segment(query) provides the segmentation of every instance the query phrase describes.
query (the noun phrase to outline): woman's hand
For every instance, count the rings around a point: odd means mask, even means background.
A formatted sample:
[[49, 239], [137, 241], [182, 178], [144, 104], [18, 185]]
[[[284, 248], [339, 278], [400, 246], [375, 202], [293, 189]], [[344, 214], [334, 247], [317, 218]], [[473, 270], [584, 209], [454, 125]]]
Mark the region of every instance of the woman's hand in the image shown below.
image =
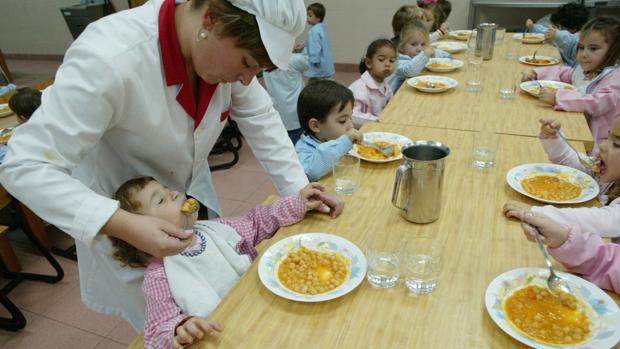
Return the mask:
[[155, 217], [133, 214], [119, 208], [101, 229], [101, 233], [123, 240], [140, 250], [152, 256], [160, 258], [166, 256], [176, 255], [186, 249], [192, 241], [193, 231], [184, 231], [180, 228], [169, 222]]
[[508, 218], [516, 218], [523, 221], [523, 216], [524, 212], [531, 210], [531, 206], [514, 200], [508, 200], [503, 207], [503, 211], [504, 215]]
[[556, 95], [557, 91], [553, 91], [544, 87], [540, 89], [539, 95], [538, 97], [541, 101], [550, 105], [555, 105], [556, 103]]
[[300, 194], [305, 201], [308, 210], [316, 210], [323, 213], [329, 213], [332, 218], [338, 217], [342, 211], [345, 203], [335, 195], [325, 192], [325, 187], [320, 183], [314, 182], [309, 184], [301, 190]]
[[537, 73], [532, 69], [530, 70], [522, 73], [521, 80], [522, 82], [536, 80], [537, 78]]
[[186, 346], [194, 343], [202, 338], [206, 332], [208, 336], [212, 337], [222, 330], [221, 326], [218, 322], [210, 321], [202, 317], [195, 316], [188, 319], [176, 328], [175, 332], [175, 336], [173, 340], [173, 347], [176, 349], [182, 349]]
[[538, 120], [541, 124], [541, 134], [542, 134], [544, 138], [557, 138], [557, 133], [558, 131], [561, 127], [561, 123], [557, 119], [549, 118], [545, 118]]
[[535, 243], [535, 232], [532, 226], [537, 227], [540, 234], [542, 242], [551, 248], [556, 248], [562, 245], [568, 239], [568, 229], [554, 221], [543, 215], [536, 215], [530, 211], [524, 213], [522, 228], [528, 240]]

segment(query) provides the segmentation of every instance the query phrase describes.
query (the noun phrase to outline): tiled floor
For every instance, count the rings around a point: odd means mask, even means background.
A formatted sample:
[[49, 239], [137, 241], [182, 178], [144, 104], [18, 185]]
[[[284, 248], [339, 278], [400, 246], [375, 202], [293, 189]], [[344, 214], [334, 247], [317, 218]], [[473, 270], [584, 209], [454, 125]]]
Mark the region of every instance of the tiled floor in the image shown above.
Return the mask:
[[[0, 330], [0, 348], [22, 349], [91, 349], [108, 349], [125, 348], [137, 334], [132, 327], [121, 318], [104, 315], [89, 310], [81, 303], [77, 263], [58, 256], [66, 275], [61, 282], [54, 284], [26, 281], [14, 289], [9, 296], [24, 313], [28, 323], [25, 329], [15, 333]], [[240, 160], [232, 169], [213, 172], [213, 180], [224, 215], [231, 216], [242, 214], [261, 202], [268, 196], [277, 193], [269, 178], [245, 143], [240, 152]], [[18, 60], [13, 59], [7, 61], [17, 85], [32, 85], [53, 77], [60, 62], [50, 61]], [[53, 271], [44, 258], [35, 253], [21, 231], [10, 231], [9, 236], [22, 265], [27, 272], [43, 273]], [[56, 246], [65, 247], [71, 244], [70, 238], [63, 233], [51, 230], [50, 238]], [[335, 80], [347, 86], [360, 76], [356, 73], [336, 73]], [[210, 164], [228, 160], [227, 155], [210, 156]], [[2, 308], [0, 316], [9, 315]]]

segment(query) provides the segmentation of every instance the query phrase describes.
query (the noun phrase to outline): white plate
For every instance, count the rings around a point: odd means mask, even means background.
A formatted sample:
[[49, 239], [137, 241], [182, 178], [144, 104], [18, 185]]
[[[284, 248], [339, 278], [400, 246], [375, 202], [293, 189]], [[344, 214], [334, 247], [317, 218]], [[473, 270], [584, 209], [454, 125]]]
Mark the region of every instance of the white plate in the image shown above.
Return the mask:
[[470, 36], [475, 37], [476, 35], [476, 30], [475, 32], [474, 30], [472, 35], [472, 30], [454, 30], [456, 31], [451, 31], [449, 32], [449, 36], [457, 40], [466, 41], [468, 40]]
[[534, 44], [543, 42], [545, 38], [544, 39], [544, 34], [536, 33], [526, 33], [525, 35], [526, 39], [524, 41], [523, 37], [523, 33], [518, 33], [513, 35], [513, 38], [520, 41], [525, 44]]
[[[305, 234], [294, 235], [279, 241], [273, 245], [264, 253], [260, 259], [258, 267], [259, 278], [265, 287], [278, 296], [288, 299], [301, 302], [320, 302], [340, 297], [350, 292], [354, 289], [362, 282], [365, 277], [367, 267], [367, 263], [364, 255], [360, 249], [353, 243], [341, 237], [334, 235], [322, 233], [303, 233]], [[299, 247], [300, 243], [305, 247], [321, 251], [337, 252], [346, 258], [350, 262], [349, 266], [350, 270], [347, 280], [337, 288], [325, 293], [314, 295], [307, 295], [298, 293], [288, 289], [281, 284], [277, 277], [277, 271], [280, 263], [290, 251]]]
[[465, 43], [450, 41], [439, 41], [431, 43], [431, 46], [450, 53], [455, 53], [463, 51], [467, 49], [467, 45]]
[[529, 65], [538, 66], [547, 66], [554, 65], [559, 63], [558, 59], [554, 57], [537, 55], [536, 58], [543, 59], [545, 59], [551, 61], [550, 63], [538, 63], [528, 62], [527, 59], [532, 59], [533, 57], [532, 55], [528, 55], [526, 56], [522, 56], [518, 58], [519, 62]]
[[[373, 142], [374, 141], [386, 141], [397, 144], [399, 149], [402, 149], [402, 147], [412, 142], [412, 140], [404, 136], [398, 134], [386, 132], [367, 132], [363, 135], [365, 141]], [[380, 163], [384, 163], [402, 159], [402, 153], [384, 160], [369, 159], [360, 155], [357, 151], [357, 144], [349, 152], [349, 154], [369, 162]]]
[[[457, 80], [448, 77], [440, 76], [426, 75], [418, 76], [408, 79], [407, 82], [410, 86], [423, 92], [436, 93], [443, 92], [452, 88], [455, 88], [458, 84]], [[418, 87], [414, 85], [418, 81], [437, 82], [442, 83], [447, 85], [446, 87], [440, 88]]]
[[[425, 67], [430, 71], [435, 72], [449, 72], [457, 69], [463, 67], [464, 63], [461, 61], [456, 59], [444, 58], [431, 58]], [[435, 68], [431, 67], [430, 65], [434, 63], [437, 62], [450, 66], [449, 67]]]
[[9, 108], [7, 103], [3, 103], [5, 104], [0, 104], [0, 117], [4, 117], [13, 114], [13, 111]]
[[524, 91], [535, 97], [538, 97], [540, 92], [540, 86], [537, 84], [540, 83], [544, 87], [548, 88], [549, 87], [556, 89], [565, 89], [572, 90], [577, 88], [570, 84], [562, 82], [550, 80], [534, 80], [532, 81], [525, 81], [520, 84], [520, 88]]
[[[599, 192], [599, 186], [593, 178], [586, 174], [580, 171], [570, 167], [555, 164], [535, 163], [525, 164], [513, 168], [507, 173], [506, 178], [507, 183], [516, 191], [535, 200], [546, 203], [559, 204], [568, 204], [586, 202], [596, 197]], [[542, 175], [545, 174], [560, 175], [566, 178], [572, 183], [582, 188], [581, 195], [575, 199], [560, 201], [548, 200], [540, 198], [529, 193], [521, 186], [521, 179], [535, 175]]]
[[[618, 324], [620, 320], [620, 310], [612, 298], [599, 288], [591, 283], [574, 275], [561, 272], [557, 272], [559, 276], [565, 279], [569, 284], [573, 293], [584, 302], [589, 309], [588, 313], [591, 323], [592, 337], [587, 341], [572, 349], [581, 348], [585, 349], [612, 348], [620, 339], [620, 328]], [[537, 285], [545, 287], [549, 270], [540, 268], [523, 268], [509, 271], [502, 274], [495, 278], [486, 289], [485, 298], [486, 309], [493, 320], [502, 330], [520, 342], [533, 348], [546, 349], [556, 349], [560, 347], [543, 344], [524, 335], [513, 327], [506, 318], [502, 305], [505, 298], [509, 296], [515, 291], [529, 285]]]

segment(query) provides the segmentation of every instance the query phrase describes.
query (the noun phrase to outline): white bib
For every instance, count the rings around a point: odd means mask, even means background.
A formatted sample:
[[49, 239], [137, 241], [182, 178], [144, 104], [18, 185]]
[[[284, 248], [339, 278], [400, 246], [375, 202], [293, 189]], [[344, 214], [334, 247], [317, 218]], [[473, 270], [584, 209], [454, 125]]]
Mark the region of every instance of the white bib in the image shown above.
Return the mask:
[[206, 317], [212, 312], [230, 289], [235, 285], [239, 278], [248, 268], [251, 262], [249, 256], [240, 254], [236, 247], [242, 239], [232, 227], [211, 221], [198, 221], [195, 226], [195, 242], [181, 254], [163, 258], [164, 266], [171, 292], [175, 301], [187, 315]]

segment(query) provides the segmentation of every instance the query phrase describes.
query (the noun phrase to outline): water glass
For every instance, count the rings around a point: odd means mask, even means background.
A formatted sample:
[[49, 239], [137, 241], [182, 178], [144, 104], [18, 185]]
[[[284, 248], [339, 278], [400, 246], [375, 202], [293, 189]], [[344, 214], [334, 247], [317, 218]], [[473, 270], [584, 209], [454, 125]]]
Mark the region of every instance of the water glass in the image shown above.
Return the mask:
[[499, 45], [503, 44], [506, 32], [506, 28], [504, 27], [497, 27], [496, 30], [495, 42], [498, 46]]
[[507, 100], [514, 99], [516, 93], [517, 79], [513, 77], [509, 72], [500, 76], [499, 82], [499, 86], [498, 97], [501, 99]]
[[410, 238], [406, 243], [404, 255], [405, 285], [413, 294], [428, 294], [434, 291], [437, 286], [442, 267], [442, 261], [441, 248], [436, 239], [429, 237]]
[[499, 142], [499, 135], [492, 131], [481, 131], [475, 133], [474, 137], [473, 156], [472, 154], [473, 159], [472, 163], [474, 167], [484, 169], [492, 168], [495, 163], [495, 159]]
[[358, 184], [360, 164], [360, 159], [354, 156], [346, 154], [332, 164], [333, 176], [335, 183], [335, 191], [340, 194], [349, 195], [353, 194], [358, 189]]
[[466, 86], [465, 90], [471, 92], [478, 92], [482, 90], [481, 72], [482, 60], [482, 56], [471, 52], [468, 55], [467, 77]]
[[400, 263], [401, 259], [403, 245], [403, 241], [399, 239], [394, 239], [376, 234], [367, 239], [366, 244], [366, 255], [368, 266], [367, 279], [372, 286], [379, 288], [390, 288], [396, 286], [400, 277], [400, 271], [401, 267]]
[[505, 50], [505, 56], [504, 58], [508, 61], [516, 60], [518, 58], [521, 47], [521, 42], [516, 39], [510, 37], [506, 39]]

